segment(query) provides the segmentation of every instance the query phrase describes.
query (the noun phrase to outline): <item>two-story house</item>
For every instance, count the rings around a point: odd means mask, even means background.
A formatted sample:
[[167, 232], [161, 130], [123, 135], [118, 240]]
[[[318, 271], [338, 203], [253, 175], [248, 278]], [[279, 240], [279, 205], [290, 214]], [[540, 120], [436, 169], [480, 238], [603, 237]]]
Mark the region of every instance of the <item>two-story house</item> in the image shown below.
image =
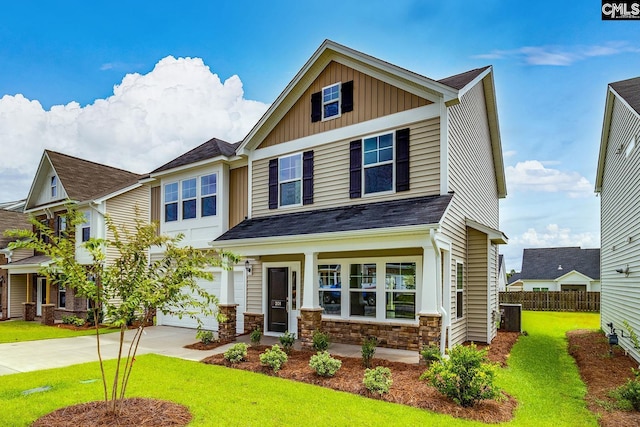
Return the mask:
[[[212, 246], [241, 254], [247, 259], [245, 331], [258, 326], [268, 335], [294, 331], [307, 347], [315, 330], [325, 330], [337, 342], [360, 344], [365, 336], [376, 336], [381, 346], [414, 349], [431, 342], [442, 348], [470, 340], [489, 343], [496, 334], [498, 279], [498, 246], [508, 240], [499, 229], [499, 199], [506, 196], [505, 180], [492, 67], [483, 67], [437, 81], [330, 41], [325, 40], [236, 149], [236, 156], [247, 158], [248, 196], [247, 218], [215, 239]], [[223, 291], [227, 296], [235, 290], [229, 285]]]
[[[27, 215], [23, 214], [24, 200], [21, 201], [7, 202], [0, 203], [0, 266], [4, 265], [8, 263], [11, 252], [7, 246], [16, 239], [3, 235], [6, 230], [17, 229], [24, 229], [30, 226]], [[6, 270], [0, 268], [0, 319], [8, 319], [8, 275]]]
[[[126, 225], [133, 227], [136, 214], [144, 220], [149, 220], [149, 189], [139, 182], [142, 176], [134, 173], [55, 152], [45, 149], [24, 206], [24, 213], [31, 215], [59, 234], [74, 232], [77, 246], [76, 257], [81, 263], [91, 263], [90, 255], [79, 245], [92, 237], [111, 239], [105, 223], [105, 216], [109, 215], [117, 226]], [[43, 323], [50, 324], [66, 315], [87, 316], [87, 299], [74, 296], [73, 290], [58, 286], [53, 279], [40, 275], [40, 268], [51, 261], [48, 257], [30, 250], [21, 249], [7, 252], [8, 263], [0, 267], [7, 270], [7, 317], [22, 317], [28, 321], [41, 316]], [[68, 203], [72, 203], [84, 214], [86, 221], [74, 230], [69, 230], [65, 215]], [[116, 255], [113, 249], [107, 248], [107, 263]]]
[[[158, 222], [160, 233], [175, 236], [179, 234], [183, 235], [183, 244], [202, 249], [210, 249], [210, 241], [241, 221], [247, 216], [248, 199], [247, 195], [248, 169], [246, 157], [236, 156], [235, 151], [238, 143], [233, 144], [214, 138], [152, 171], [144, 183], [150, 187], [151, 219]], [[231, 330], [220, 329], [215, 316], [205, 317], [199, 316], [205, 329], [218, 330], [222, 339], [234, 339], [236, 334], [244, 331], [243, 314], [245, 310], [245, 266], [237, 266], [230, 273], [219, 268], [214, 268], [214, 278], [213, 282], [201, 280], [198, 285], [219, 297], [221, 311], [226, 315], [230, 309], [234, 317], [235, 327], [231, 325]], [[157, 325], [186, 327], [197, 327], [197, 321], [191, 317], [157, 313]], [[226, 289], [227, 281], [234, 287], [232, 294], [222, 294], [222, 286]], [[160, 254], [152, 251], [151, 258]]]
[[[640, 203], [640, 153], [640, 77], [629, 79], [608, 84], [595, 186], [595, 191], [600, 194], [601, 214], [601, 328], [607, 332], [611, 323], [618, 331], [620, 345], [640, 362], [640, 349], [636, 348], [629, 338], [630, 334], [623, 322], [627, 321], [636, 334], [640, 332]], [[625, 335], [621, 334], [620, 330], [625, 330]]]

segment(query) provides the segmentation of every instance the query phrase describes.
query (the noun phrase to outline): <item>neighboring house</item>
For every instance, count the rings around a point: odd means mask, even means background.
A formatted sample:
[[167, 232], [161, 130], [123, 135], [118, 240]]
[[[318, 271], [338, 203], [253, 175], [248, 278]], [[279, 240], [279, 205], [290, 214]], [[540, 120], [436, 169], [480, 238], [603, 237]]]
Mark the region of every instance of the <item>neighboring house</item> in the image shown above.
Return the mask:
[[[307, 347], [315, 330], [325, 330], [335, 342], [360, 344], [366, 336], [376, 336], [382, 346], [417, 350], [429, 342], [443, 348], [467, 341], [490, 342], [495, 337], [498, 314], [498, 246], [507, 240], [499, 228], [499, 199], [506, 195], [503, 163], [492, 67], [483, 67], [437, 81], [332, 42], [326, 40], [307, 62], [237, 148], [236, 155], [248, 159], [248, 217], [213, 241], [211, 246], [235, 252], [247, 258], [245, 332], [259, 326], [268, 336], [293, 331]], [[233, 293], [233, 287], [227, 285], [226, 294]]]
[[500, 254], [498, 262], [498, 289], [500, 293], [506, 291], [506, 287], [508, 282], [507, 273], [505, 264], [504, 255]]
[[[600, 194], [601, 210], [601, 271], [602, 275], [601, 308], [601, 328], [609, 333], [608, 324], [612, 324], [618, 330], [619, 344], [640, 362], [640, 349], [635, 348], [629, 339], [629, 330], [622, 325], [626, 320], [636, 333], [640, 333], [640, 205], [640, 155], [639, 151], [640, 139], [640, 77], [608, 84], [596, 179], [595, 190]], [[622, 336], [620, 330], [628, 332]]]
[[[210, 248], [211, 240], [246, 218], [248, 201], [248, 174], [247, 159], [235, 155], [235, 149], [238, 144], [231, 144], [214, 138], [195, 148], [151, 172], [146, 184], [151, 188], [151, 219], [158, 222], [160, 233], [174, 236], [180, 233], [184, 235], [183, 244], [202, 249]], [[235, 288], [230, 302], [221, 293], [222, 284], [230, 278], [220, 269], [215, 269], [213, 282], [203, 280], [199, 282], [201, 286], [221, 299], [220, 310], [226, 314], [228, 307], [237, 304], [237, 315], [235, 329], [227, 332], [232, 336], [223, 338], [234, 338], [237, 332], [244, 332], [243, 314], [245, 310], [245, 266], [235, 267], [231, 280]], [[179, 317], [174, 315], [157, 313], [157, 325], [189, 327], [197, 327], [196, 321], [188, 316]], [[204, 328], [211, 330], [219, 330], [215, 316], [202, 318]]]
[[600, 249], [582, 249], [578, 247], [556, 247], [552, 248], [542, 248], [524, 249], [523, 253], [521, 273], [511, 276], [508, 287], [510, 291], [583, 291], [596, 292], [600, 291]]
[[[27, 215], [23, 214], [24, 200], [22, 201], [14, 202], [0, 203], [0, 266], [7, 264], [9, 261], [10, 251], [7, 246], [15, 239], [3, 235], [6, 230], [17, 229], [23, 229], [30, 226]], [[8, 274], [6, 270], [0, 268], [0, 319], [8, 319]]]
[[[91, 237], [111, 238], [105, 224], [105, 215], [109, 215], [117, 226], [128, 224], [133, 226], [136, 210], [142, 219], [149, 220], [149, 190], [138, 181], [143, 177], [137, 174], [51, 151], [45, 149], [25, 203], [24, 212], [45, 223], [58, 234], [68, 232], [65, 215], [67, 203], [73, 203], [85, 216], [86, 222], [78, 226], [75, 232], [77, 248], [76, 257], [81, 263], [91, 261], [88, 253], [79, 245]], [[22, 249], [7, 253], [10, 262], [2, 267], [8, 271], [8, 292], [7, 317], [22, 317], [29, 321], [41, 315], [44, 323], [49, 323], [71, 314], [84, 317], [87, 311], [87, 299], [75, 297], [73, 290], [57, 286], [54, 281], [39, 274], [40, 268], [51, 260], [46, 256]], [[107, 249], [107, 263], [115, 256], [114, 249]]]

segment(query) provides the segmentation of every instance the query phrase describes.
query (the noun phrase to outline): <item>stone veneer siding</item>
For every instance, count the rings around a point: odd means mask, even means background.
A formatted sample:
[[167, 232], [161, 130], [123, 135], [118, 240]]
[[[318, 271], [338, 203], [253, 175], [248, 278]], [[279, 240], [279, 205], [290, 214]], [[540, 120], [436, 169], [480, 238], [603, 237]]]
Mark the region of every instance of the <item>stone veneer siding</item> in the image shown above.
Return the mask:
[[322, 329], [329, 334], [332, 342], [336, 342], [348, 344], [362, 345], [364, 339], [371, 336], [375, 336], [378, 340], [378, 346], [397, 349], [414, 350], [420, 350], [419, 335], [419, 327], [415, 325], [398, 323], [370, 323], [356, 320], [330, 319], [324, 319], [322, 322]]
[[258, 313], [249, 313], [247, 312], [243, 314], [244, 318], [244, 333], [246, 334], [250, 333], [258, 327], [262, 330], [264, 327], [264, 314]]
[[420, 341], [419, 345], [421, 349], [424, 345], [434, 345], [439, 346], [440, 344], [441, 331], [442, 319], [440, 316], [419, 316], [419, 333]]
[[237, 317], [236, 313], [238, 304], [231, 304], [227, 305], [219, 305], [218, 307], [221, 315], [223, 315], [227, 320], [219, 322], [219, 326], [218, 333], [219, 339], [223, 341], [234, 341], [236, 336], [236, 323]]
[[24, 302], [23, 305], [23, 320], [28, 321], [34, 321], [36, 316], [36, 303], [34, 302]]
[[42, 310], [41, 323], [44, 325], [52, 326], [55, 322], [54, 315], [55, 305], [53, 304], [42, 304], [41, 309]]
[[302, 349], [311, 350], [313, 347], [313, 335], [316, 330], [320, 329], [327, 333], [327, 331], [323, 329], [322, 320], [322, 314], [323, 308], [317, 309], [301, 309], [298, 325], [298, 336]]

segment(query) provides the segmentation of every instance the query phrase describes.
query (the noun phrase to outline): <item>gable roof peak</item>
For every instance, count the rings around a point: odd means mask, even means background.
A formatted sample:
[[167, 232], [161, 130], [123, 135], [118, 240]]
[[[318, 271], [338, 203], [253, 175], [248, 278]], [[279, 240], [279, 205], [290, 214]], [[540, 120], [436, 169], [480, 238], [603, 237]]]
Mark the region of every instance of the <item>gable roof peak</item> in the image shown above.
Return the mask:
[[214, 137], [163, 165], [151, 172], [153, 174], [166, 171], [180, 167], [221, 156], [229, 158], [236, 154], [236, 150], [240, 143], [240, 141], [232, 144], [220, 139]]

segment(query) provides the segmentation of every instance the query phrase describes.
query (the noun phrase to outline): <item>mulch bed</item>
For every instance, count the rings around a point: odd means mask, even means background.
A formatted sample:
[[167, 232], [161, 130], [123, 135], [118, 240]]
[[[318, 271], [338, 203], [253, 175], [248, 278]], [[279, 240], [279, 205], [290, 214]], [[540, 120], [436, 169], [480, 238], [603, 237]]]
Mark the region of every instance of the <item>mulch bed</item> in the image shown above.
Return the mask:
[[[472, 408], [462, 408], [441, 394], [419, 378], [426, 369], [424, 365], [403, 363], [373, 358], [372, 367], [381, 366], [391, 368], [393, 383], [389, 393], [380, 396], [369, 392], [362, 383], [365, 369], [362, 365], [362, 359], [337, 356], [333, 356], [342, 361], [342, 366], [334, 377], [326, 378], [318, 376], [308, 365], [312, 352], [293, 350], [283, 368], [276, 373], [261, 365], [259, 361], [259, 354], [266, 350], [268, 346], [253, 346], [248, 349], [247, 360], [232, 367], [321, 386], [390, 402], [402, 404], [462, 418], [491, 423], [507, 422], [512, 419], [517, 403], [513, 397], [505, 395], [503, 401], [482, 401]], [[518, 333], [500, 333], [491, 344], [489, 354], [491, 360], [500, 363], [504, 363], [513, 344], [517, 339]], [[221, 353], [204, 359], [204, 363], [228, 366], [232, 365], [225, 361]]]
[[227, 344], [231, 343], [231, 341], [227, 341], [221, 340], [205, 344], [201, 342], [198, 342], [184, 346], [184, 348], [195, 350], [211, 350]]
[[636, 412], [619, 410], [615, 408], [615, 400], [609, 396], [610, 392], [625, 383], [627, 379], [633, 378], [631, 368], [637, 368], [638, 364], [619, 347], [615, 346], [611, 355], [607, 337], [601, 332], [577, 330], [567, 333], [569, 353], [574, 357], [578, 366], [582, 379], [587, 386], [587, 393], [586, 400], [589, 409], [600, 416], [600, 425], [607, 427], [617, 427], [636, 426], [640, 425], [640, 413]]

